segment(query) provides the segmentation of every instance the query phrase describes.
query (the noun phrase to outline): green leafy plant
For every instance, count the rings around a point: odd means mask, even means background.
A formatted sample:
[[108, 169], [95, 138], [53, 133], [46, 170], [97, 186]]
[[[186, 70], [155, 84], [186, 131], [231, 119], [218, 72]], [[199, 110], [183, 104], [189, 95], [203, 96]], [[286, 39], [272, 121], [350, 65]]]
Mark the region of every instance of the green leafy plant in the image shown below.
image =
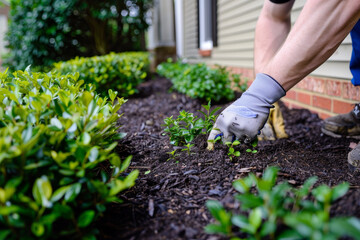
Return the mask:
[[228, 142], [224, 143], [228, 146], [229, 150], [228, 148], [228, 155], [231, 161], [232, 159], [233, 161], [233, 157], [239, 157], [240, 155], [240, 151], [235, 151], [234, 147], [241, 144], [240, 143], [238, 140], [236, 140], [232, 142]]
[[221, 108], [216, 108], [211, 111], [210, 110], [211, 105], [210, 100], [207, 105], [202, 105], [206, 112], [202, 111], [198, 111], [203, 115], [203, 118], [200, 118], [191, 113], [184, 111], [184, 110], [180, 112], [178, 117], [175, 120], [172, 116], [164, 119], [165, 127], [164, 132], [169, 135], [170, 139], [170, 143], [176, 146], [183, 146], [193, 141], [195, 137], [201, 134], [206, 134], [210, 132], [217, 117], [216, 112]]
[[[261, 239], [265, 238], [274, 239], [338, 239], [345, 236], [353, 237], [357, 239], [360, 235], [360, 221], [353, 217], [330, 217], [330, 213], [331, 203], [344, 195], [347, 191], [349, 187], [349, 183], [343, 183], [331, 188], [325, 185], [321, 185], [313, 189], [315, 183], [318, 178], [314, 177], [307, 179], [301, 188], [294, 188], [285, 182], [276, 184], [278, 168], [270, 167], [265, 170], [262, 178], [257, 177], [253, 174], [233, 182], [233, 187], [240, 193], [234, 197], [239, 201], [241, 209], [241, 214], [236, 214], [225, 210], [221, 203], [217, 202], [207, 202], [207, 206], [218, 223], [210, 224], [205, 228], [207, 233], [212, 233], [222, 234], [231, 237], [231, 239], [241, 239], [240, 236], [249, 239]], [[251, 191], [255, 187], [256, 192]], [[236, 228], [238, 232], [233, 232]]]
[[212, 68], [203, 63], [191, 65], [193, 64], [182, 63], [181, 61], [174, 63], [170, 60], [157, 66], [157, 71], [159, 74], [168, 78], [173, 82], [173, 89], [181, 93], [183, 93], [192, 98], [196, 98], [203, 99], [208, 101], [212, 100], [216, 102], [225, 99], [229, 101], [234, 99], [235, 95], [234, 91], [231, 87], [232, 79], [233, 78], [236, 86], [240, 87], [242, 91], [246, 85], [240, 84], [240, 75], [230, 75], [226, 68], [217, 66]]
[[117, 54], [113, 53], [102, 56], [97, 56], [89, 58], [77, 57], [74, 59], [64, 62], [59, 62], [54, 64], [55, 70], [63, 74], [78, 72], [80, 73], [80, 78], [84, 80], [87, 83], [91, 83], [96, 87], [97, 91], [103, 95], [107, 94], [108, 89], [113, 89], [119, 92], [123, 97], [127, 97], [137, 92], [136, 88], [146, 77], [149, 72], [149, 57], [148, 53], [142, 52], [129, 52]]
[[98, 232], [93, 223], [105, 211], [107, 202], [122, 202], [116, 195], [134, 184], [138, 174], [137, 170], [123, 174], [130, 164], [131, 158], [122, 159], [113, 151], [117, 144], [117, 140], [123, 138], [124, 134], [118, 132], [118, 121], [120, 117], [118, 111], [126, 100], [116, 97], [116, 92], [110, 91], [110, 99], [100, 97], [94, 90], [93, 84], [85, 85], [83, 80], [78, 80], [79, 74], [31, 73], [28, 68], [26, 72], [17, 71], [10, 75], [0, 72], [0, 235], [0, 239], [45, 239], [52, 238], [93, 239]]
[[6, 64], [12, 70], [25, 69], [25, 67], [31, 64], [35, 67], [51, 67], [52, 63], [67, 60], [79, 56], [88, 56], [103, 55], [113, 52], [138, 51], [145, 51], [145, 32], [149, 25], [148, 24], [147, 10], [152, 7], [152, 0], [135, 0], [119, 1], [113, 0], [103, 1], [53, 0], [28, 0], [26, 1], [15, 0], [9, 1], [11, 5], [9, 28], [7, 36], [8, 47], [10, 50], [9, 57], [5, 60]]

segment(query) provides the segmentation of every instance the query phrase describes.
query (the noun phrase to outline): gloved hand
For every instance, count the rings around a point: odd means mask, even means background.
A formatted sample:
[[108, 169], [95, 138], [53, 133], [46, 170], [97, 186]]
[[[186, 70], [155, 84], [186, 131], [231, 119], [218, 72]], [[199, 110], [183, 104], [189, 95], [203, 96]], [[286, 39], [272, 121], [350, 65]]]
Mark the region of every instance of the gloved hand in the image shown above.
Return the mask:
[[273, 103], [274, 108], [270, 109], [269, 117], [262, 130], [261, 131], [260, 135], [258, 136], [258, 140], [273, 140], [283, 138], [288, 138], [288, 136], [285, 130], [284, 120], [278, 102]]
[[[225, 109], [219, 116], [216, 121], [212, 130], [209, 135], [208, 140], [212, 140], [222, 133], [222, 138], [223, 142], [231, 142], [234, 136], [239, 140], [249, 144], [252, 141], [263, 127], [269, 116], [270, 108], [273, 108], [273, 104], [286, 94], [286, 92], [278, 82], [271, 77], [265, 74], [259, 73], [247, 91], [244, 92], [241, 97]], [[208, 149], [213, 149], [213, 144], [208, 144]]]

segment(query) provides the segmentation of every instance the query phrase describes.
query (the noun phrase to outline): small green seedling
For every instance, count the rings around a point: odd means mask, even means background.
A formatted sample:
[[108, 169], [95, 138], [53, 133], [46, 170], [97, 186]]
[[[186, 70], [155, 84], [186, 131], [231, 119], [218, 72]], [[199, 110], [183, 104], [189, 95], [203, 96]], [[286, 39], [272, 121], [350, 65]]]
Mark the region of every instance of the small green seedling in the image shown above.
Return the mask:
[[170, 152], [166, 152], [171, 156], [167, 159], [167, 161], [172, 160], [173, 160], [180, 154], [175, 153], [177, 152], [177, 149], [174, 150]]
[[[258, 144], [258, 140], [256, 137], [251, 144], [252, 147], [255, 148]], [[255, 149], [251, 149], [249, 147], [246, 151], [246, 152], [255, 154], [255, 153], [259, 152]]]
[[186, 151], [188, 154], [189, 156], [191, 153], [191, 149], [194, 145], [195, 144], [191, 144], [189, 143], [185, 145], [185, 148], [180, 151]]
[[240, 156], [240, 152], [239, 151], [235, 151], [234, 146], [236, 146], [240, 144], [241, 143], [237, 140], [236, 140], [232, 142], [226, 142], [225, 144], [229, 147], [228, 154], [229, 157], [232, 162], [233, 158], [234, 157], [238, 157]]

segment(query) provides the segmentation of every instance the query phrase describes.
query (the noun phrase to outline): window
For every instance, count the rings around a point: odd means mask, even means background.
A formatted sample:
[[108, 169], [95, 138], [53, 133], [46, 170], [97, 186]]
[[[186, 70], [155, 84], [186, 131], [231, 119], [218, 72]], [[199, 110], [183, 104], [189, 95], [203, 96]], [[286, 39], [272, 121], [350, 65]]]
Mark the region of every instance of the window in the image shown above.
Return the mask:
[[201, 50], [210, 50], [217, 45], [217, 41], [216, 37], [217, 33], [217, 22], [216, 24], [217, 18], [217, 0], [198, 0], [198, 47]]

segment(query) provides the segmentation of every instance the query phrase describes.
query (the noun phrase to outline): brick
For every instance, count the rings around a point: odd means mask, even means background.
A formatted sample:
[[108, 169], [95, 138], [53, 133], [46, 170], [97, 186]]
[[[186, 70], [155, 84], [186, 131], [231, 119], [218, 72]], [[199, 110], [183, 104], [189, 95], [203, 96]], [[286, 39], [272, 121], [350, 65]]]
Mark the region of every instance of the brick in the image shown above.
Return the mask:
[[322, 119], [325, 119], [331, 117], [331, 115], [324, 113], [320, 112], [319, 114], [318, 112], [318, 116]]
[[316, 107], [320, 107], [319, 108], [331, 111], [331, 99], [329, 99], [325, 97], [317, 96], [313, 96], [313, 100], [312, 105]]
[[291, 108], [290, 107], [291, 104], [289, 102], [283, 101], [283, 102], [287, 108]]
[[301, 106], [293, 103], [291, 103], [291, 108], [294, 109], [302, 109], [305, 108]]
[[227, 70], [233, 73], [238, 74], [242, 74], [240, 75], [244, 78], [248, 78], [252, 80], [254, 79], [254, 73], [253, 69], [246, 68], [234, 67], [227, 67]]
[[336, 96], [341, 97], [342, 89], [342, 85], [340, 81], [328, 80], [326, 82], [326, 94], [330, 95], [331, 96]]
[[297, 96], [296, 98], [297, 94], [297, 92], [293, 90], [289, 90], [286, 94], [286, 96], [285, 97], [289, 99], [296, 100], [297, 100]]
[[350, 81], [348, 82], [344, 82], [342, 83], [343, 89], [342, 96], [343, 98], [353, 100], [360, 101], [360, 87], [358, 86], [354, 86]]
[[305, 104], [310, 105], [311, 105], [311, 96], [310, 94], [298, 92], [297, 95], [297, 101], [298, 101]]
[[333, 100], [333, 112], [339, 114], [347, 113], [351, 111], [354, 107], [355, 106], [351, 103], [346, 102], [337, 100]]
[[323, 79], [310, 76], [309, 76], [305, 78], [295, 86], [297, 87], [306, 90], [319, 93], [326, 93], [325, 80]]

